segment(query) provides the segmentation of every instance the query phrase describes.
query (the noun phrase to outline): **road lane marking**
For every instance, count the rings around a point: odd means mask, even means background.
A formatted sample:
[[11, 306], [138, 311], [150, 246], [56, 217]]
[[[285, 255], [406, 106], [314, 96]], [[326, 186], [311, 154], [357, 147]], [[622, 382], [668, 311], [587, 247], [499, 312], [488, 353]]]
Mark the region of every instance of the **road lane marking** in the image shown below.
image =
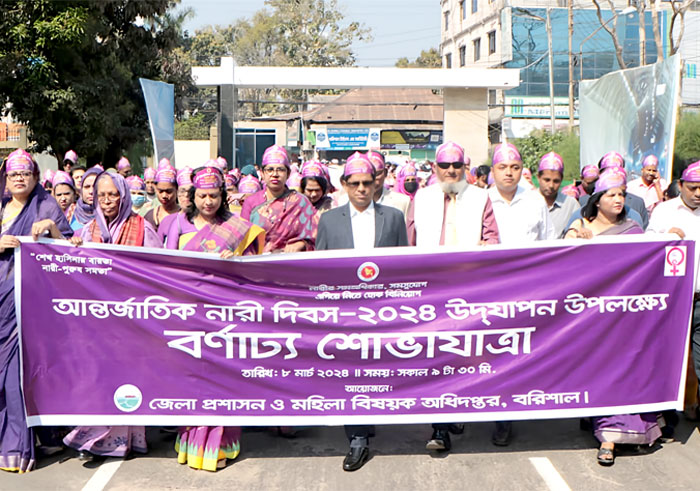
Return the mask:
[[557, 471], [551, 462], [547, 457], [532, 457], [528, 459], [545, 482], [550, 491], [571, 491], [571, 489], [562, 477]]
[[105, 461], [96, 471], [82, 489], [82, 491], [102, 491], [117, 471], [124, 461], [125, 460], [120, 458], [118, 459]]

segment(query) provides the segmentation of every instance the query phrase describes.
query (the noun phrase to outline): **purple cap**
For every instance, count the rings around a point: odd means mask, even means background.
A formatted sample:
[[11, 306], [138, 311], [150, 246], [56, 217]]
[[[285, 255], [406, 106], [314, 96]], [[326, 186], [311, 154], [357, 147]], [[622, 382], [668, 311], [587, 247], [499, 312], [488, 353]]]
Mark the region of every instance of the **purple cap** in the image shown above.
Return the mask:
[[464, 155], [464, 149], [459, 145], [451, 141], [448, 141], [437, 147], [435, 159], [436, 163], [442, 163], [465, 162]]
[[241, 179], [238, 185], [238, 189], [239, 193], [248, 194], [252, 194], [257, 192], [261, 190], [262, 188], [260, 181], [256, 177], [252, 175], [244, 175]]
[[73, 180], [70, 174], [64, 171], [57, 171], [54, 175], [51, 181], [54, 188], [59, 184], [66, 184], [75, 190], [75, 185]]
[[681, 179], [682, 181], [691, 182], [700, 182], [700, 161], [695, 161], [697, 162], [692, 163], [682, 172]]
[[224, 179], [222, 174], [218, 167], [209, 166], [198, 171], [195, 175], [193, 180], [191, 181], [196, 189], [214, 189], [221, 188], [224, 183]]
[[176, 175], [176, 179], [178, 186], [188, 186], [194, 184], [191, 177], [192, 169], [189, 167], [185, 167], [177, 171]]
[[223, 170], [227, 169], [228, 165], [228, 164], [227, 160], [223, 157], [219, 156], [216, 160], [220, 169]]
[[597, 166], [598, 165], [592, 164], [585, 166], [582, 170], [581, 174], [582, 178], [596, 178], [600, 175], [600, 171]]
[[384, 157], [381, 153], [369, 150], [366, 155], [374, 167], [377, 172], [383, 171], [385, 168], [385, 161]]
[[225, 182], [225, 187], [227, 188], [236, 186], [237, 182], [235, 176], [229, 173], [228, 173], [224, 176]]
[[363, 173], [370, 174], [374, 174], [375, 170], [374, 166], [366, 155], [359, 152], [356, 152], [348, 158], [344, 167], [344, 172], [343, 174], [346, 178], [351, 175]]
[[558, 154], [554, 152], [550, 152], [544, 155], [543, 155], [539, 162], [538, 171], [542, 171], [547, 170], [555, 171], [563, 173], [564, 167], [563, 161], [562, 157]]
[[[24, 171], [26, 170], [34, 172], [36, 170], [36, 166], [31, 155], [22, 149], [18, 149], [9, 154], [6, 160], [6, 172], [17, 171]], [[46, 179], [49, 180], [48, 173], [50, 169], [46, 173]]]
[[168, 167], [172, 167], [170, 160], [164, 157], [159, 162], [157, 168], [157, 170]]
[[74, 165], [77, 164], [78, 160], [78, 156], [76, 152], [72, 150], [68, 150], [65, 154], [64, 157], [64, 161], [68, 160], [69, 161], [73, 163]]
[[620, 167], [612, 167], [601, 173], [599, 178], [596, 182], [594, 190], [595, 193], [604, 192], [610, 189], [624, 186], [626, 183], [626, 172]]
[[325, 174], [323, 166], [320, 162], [316, 161], [308, 161], [303, 164], [301, 170], [301, 174], [302, 178], [307, 177], [321, 177], [325, 178]]
[[118, 162], [116, 166], [117, 170], [121, 170], [132, 167], [129, 161], [126, 157], [122, 157]]
[[156, 170], [150, 167], [147, 167], [144, 171], [144, 180], [154, 180], [156, 175]]
[[130, 190], [137, 191], [145, 191], [145, 182], [139, 176], [130, 176], [126, 178], [126, 182]]
[[620, 153], [612, 151], [605, 154], [600, 160], [599, 165], [600, 170], [602, 170], [611, 167], [620, 167], [624, 168], [624, 159]]
[[155, 178], [156, 183], [173, 183], [173, 184], [177, 183], [175, 170], [171, 167], [167, 167], [157, 170]]
[[652, 155], [647, 155], [642, 162], [642, 166], [640, 167], [644, 168], [649, 167], [658, 168], [659, 162], [658, 158], [656, 156]]
[[400, 168], [396, 176], [397, 178], [404, 177], [413, 176], [417, 176], [417, 171], [414, 165], [415, 164], [409, 163]]
[[262, 159], [262, 167], [273, 164], [281, 164], [290, 169], [290, 164], [288, 155], [284, 147], [278, 145], [274, 145], [267, 148], [264, 152]]
[[522, 162], [522, 159], [517, 148], [513, 144], [507, 143], [499, 144], [494, 148], [492, 160], [492, 165], [496, 165], [505, 162]]

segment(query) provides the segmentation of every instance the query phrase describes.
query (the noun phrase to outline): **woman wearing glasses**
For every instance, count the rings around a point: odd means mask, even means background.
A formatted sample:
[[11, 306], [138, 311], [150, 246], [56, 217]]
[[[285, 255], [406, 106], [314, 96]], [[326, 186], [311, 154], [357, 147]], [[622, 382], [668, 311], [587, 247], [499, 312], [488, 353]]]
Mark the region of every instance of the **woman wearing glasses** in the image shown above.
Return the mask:
[[[132, 246], [161, 247], [161, 243], [153, 226], [142, 217], [132, 211], [132, 202], [129, 188], [125, 178], [115, 173], [103, 172], [96, 177], [94, 190], [95, 216], [80, 232], [80, 236], [72, 237], [71, 242], [77, 246], [81, 245], [84, 241]], [[117, 426], [98, 426], [94, 427], [77, 427], [65, 437], [64, 444], [79, 451], [79, 459], [87, 461], [94, 460], [95, 456], [125, 457], [132, 451], [143, 453], [147, 451], [145, 432], [145, 427]]]
[[316, 227], [314, 217], [315, 209], [309, 200], [301, 193], [291, 190], [285, 185], [290, 173], [290, 164], [286, 150], [277, 144], [265, 149], [262, 160], [262, 172], [266, 188], [254, 194], [246, 199], [241, 210], [241, 217], [263, 228], [266, 233], [266, 239], [264, 252], [296, 252], [314, 249]]
[[35, 433], [26, 423], [22, 397], [20, 389], [19, 344], [14, 297], [14, 249], [20, 245], [17, 236], [33, 235], [34, 239], [47, 235], [53, 238], [71, 237], [72, 231], [67, 220], [54, 198], [39, 185], [39, 167], [28, 153], [19, 149], [9, 155], [0, 171], [0, 193], [2, 197], [0, 243], [0, 347], [0, 378], [1, 382], [0, 413], [0, 469], [22, 473], [31, 470], [35, 461], [34, 445]]

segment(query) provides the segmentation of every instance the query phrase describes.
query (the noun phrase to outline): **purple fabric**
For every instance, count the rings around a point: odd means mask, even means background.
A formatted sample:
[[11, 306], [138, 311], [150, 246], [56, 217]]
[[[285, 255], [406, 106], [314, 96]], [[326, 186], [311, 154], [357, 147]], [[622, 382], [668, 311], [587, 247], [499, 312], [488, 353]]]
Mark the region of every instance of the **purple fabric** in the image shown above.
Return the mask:
[[[118, 238], [120, 229], [132, 213], [132, 206], [131, 195], [125, 179], [121, 175], [114, 173], [104, 172], [99, 174], [95, 181], [93, 193], [93, 202], [95, 205], [95, 218], [100, 228], [102, 239], [104, 243], [111, 243], [113, 238]], [[98, 201], [98, 184], [102, 179], [111, 178], [120, 195], [120, 203], [118, 213], [114, 220], [108, 226], [105, 218]]]
[[[15, 277], [14, 249], [8, 249], [0, 254], [0, 391], [2, 395], [0, 399], [0, 467], [17, 469], [23, 471], [31, 470], [34, 464], [34, 432], [27, 428], [20, 385], [20, 347], [17, 326], [14, 283]], [[32, 191], [26, 204], [9, 229], [4, 235], [24, 236], [31, 235], [31, 228], [33, 223], [47, 218], [53, 220], [63, 235], [67, 237], [72, 236], [72, 230], [56, 201], [38, 183]], [[0, 182], [6, 183], [6, 171], [4, 167], [0, 171]], [[6, 198], [1, 201], [3, 209], [10, 199]]]
[[[688, 327], [693, 303], [694, 241], [650, 239], [642, 242], [598, 241], [575, 246], [565, 243], [545, 247], [418, 254], [415, 249], [373, 251], [371, 258], [357, 255], [357, 251], [295, 254], [223, 261], [211, 257], [168, 255], [155, 251], [73, 247], [50, 244], [22, 244], [21, 299], [23, 339], [71, 339], [65, 343], [26, 343], [24, 347], [24, 386], [29, 424], [67, 425], [83, 423], [85, 415], [94, 415], [94, 424], [169, 425], [186, 421], [192, 425], [231, 425], [252, 425], [412, 423], [557, 418], [647, 412], [682, 407], [678, 389], [686, 368]], [[105, 275], [89, 272], [66, 274], [63, 266], [81, 263], [107, 270]], [[674, 248], [686, 249], [683, 261], [667, 262]], [[557, 281], [535, 281], [545, 271], [557, 271]]]
[[[85, 225], [95, 217], [94, 205], [89, 205], [82, 200], [81, 196], [77, 202], [76, 208], [74, 212], [73, 218], [81, 224]], [[104, 172], [102, 168], [92, 167], [85, 172], [81, 182], [85, 182], [86, 178], [92, 175], [97, 176], [103, 172]]]

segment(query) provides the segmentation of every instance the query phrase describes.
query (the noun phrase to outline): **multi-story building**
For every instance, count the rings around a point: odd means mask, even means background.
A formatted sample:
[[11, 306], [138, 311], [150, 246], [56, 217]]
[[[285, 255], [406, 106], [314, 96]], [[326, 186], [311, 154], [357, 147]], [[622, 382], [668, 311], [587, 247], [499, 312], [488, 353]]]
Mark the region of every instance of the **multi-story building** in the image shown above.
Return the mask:
[[[550, 106], [548, 43], [545, 19], [549, 13], [552, 29], [554, 95], [557, 128], [568, 125], [569, 63], [568, 0], [441, 0], [441, 53], [445, 69], [469, 66], [521, 68], [521, 82], [519, 87], [500, 93], [491, 92], [490, 102], [490, 124], [492, 141], [497, 141], [502, 131], [510, 138], [527, 136], [533, 129], [551, 129]], [[573, 0], [573, 73], [574, 97], [578, 97], [578, 82], [582, 79], [594, 79], [620, 68], [611, 36], [602, 28], [595, 6], [591, 0]], [[616, 32], [623, 50], [622, 55], [626, 68], [639, 66], [643, 44], [646, 64], [657, 61], [657, 48], [654, 38], [652, 14], [648, 9], [645, 13], [643, 31], [640, 27], [638, 13], [629, 7], [628, 1], [614, 0], [617, 13]], [[690, 61], [695, 58], [685, 69], [695, 77], [694, 69], [698, 54], [698, 26], [689, 25], [695, 17], [686, 15], [685, 40], [681, 48], [681, 54]], [[669, 52], [668, 39], [670, 9], [661, 2], [657, 13], [664, 54]], [[605, 10], [600, 13], [606, 26], [614, 26], [613, 12]], [[684, 85], [685, 103], [691, 102], [692, 83]], [[645, 43], [640, 42], [641, 36], [645, 36]]]

